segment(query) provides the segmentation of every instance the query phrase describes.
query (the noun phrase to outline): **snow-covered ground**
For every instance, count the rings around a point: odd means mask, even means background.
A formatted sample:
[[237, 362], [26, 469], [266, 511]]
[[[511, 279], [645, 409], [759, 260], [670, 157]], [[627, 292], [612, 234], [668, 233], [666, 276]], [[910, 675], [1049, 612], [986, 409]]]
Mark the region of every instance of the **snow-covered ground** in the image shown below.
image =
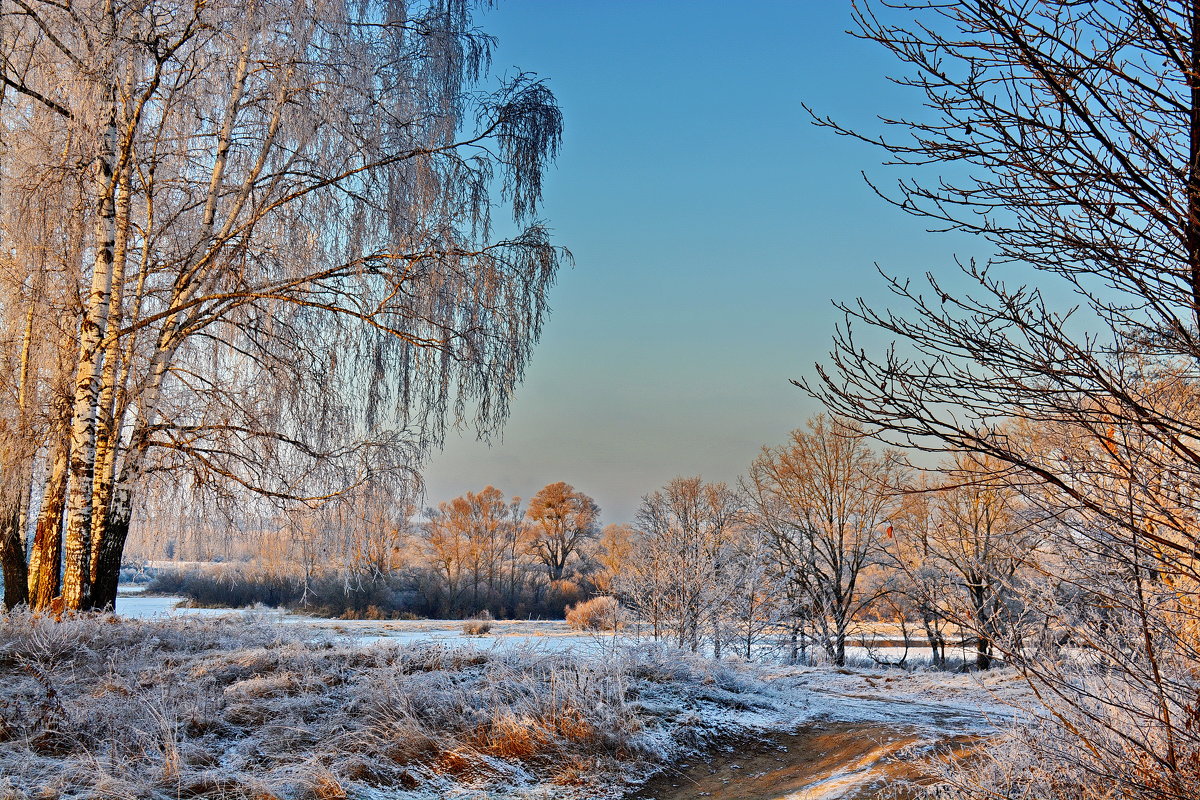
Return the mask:
[[[464, 634], [462, 621], [452, 620], [342, 620], [316, 617], [279, 610], [258, 608], [253, 613], [274, 617], [287, 624], [301, 624], [350, 638], [365, 645], [384, 640], [402, 643], [428, 641], [485, 646], [535, 645], [547, 650], [577, 649], [583, 652], [603, 652], [617, 646], [639, 643], [642, 639], [633, 631], [627, 631], [615, 639], [611, 634], [583, 633], [571, 629], [561, 620], [505, 620], [491, 622], [491, 631], [481, 636]], [[186, 598], [171, 596], [144, 596], [144, 586], [121, 585], [116, 607], [118, 615], [133, 619], [151, 619], [156, 617], [189, 615], [218, 616], [243, 613], [235, 609], [190, 608], [183, 604]], [[894, 663], [904, 659], [907, 667], [919, 667], [929, 663], [929, 650], [921, 647], [872, 646], [852, 645], [847, 648], [848, 660], [853, 664], [872, 665], [873, 658]], [[950, 649], [949, 657], [967, 660], [971, 655], [967, 650]], [[885, 642], [893, 640], [895, 633], [881, 632], [873, 637]]]
[[0, 798], [23, 800], [49, 793], [64, 800], [88, 797], [251, 797], [293, 800], [346, 797], [412, 800], [449, 797], [616, 799], [633, 783], [673, 757], [731, 735], [786, 726], [798, 708], [793, 697], [761, 680], [753, 666], [715, 662], [653, 646], [615, 648], [603, 656], [517, 643], [487, 648], [436, 641], [356, 643], [308, 627], [279, 624], [267, 617], [240, 614], [219, 618], [186, 615], [139, 621], [99, 615], [61, 621], [17, 611], [0, 617]]
[[234, 610], [222, 609], [192, 608], [180, 605], [185, 601], [183, 597], [144, 595], [144, 587], [136, 587], [132, 592], [122, 585], [116, 601], [116, 610], [120, 616], [132, 619], [150, 619], [162, 617], [190, 615], [197, 616], [218, 616], [242, 613]]
[[[459, 621], [341, 621], [273, 611], [246, 612], [178, 607], [180, 599], [121, 593], [118, 603], [123, 638], [191, 630], [204, 642], [231, 630], [229, 643], [201, 645], [186, 675], [234, 674], [234, 679], [207, 688], [211, 702], [274, 725], [303, 725], [294, 702], [330, 709], [362, 702], [362, 692], [393, 710], [390, 725], [400, 724], [425, 745], [399, 755], [400, 772], [392, 756], [381, 757], [372, 715], [349, 724], [360, 751], [363, 735], [372, 740], [372, 758], [385, 758], [390, 784], [386, 792], [340, 771], [348, 762], [321, 723], [313, 741], [288, 756], [291, 767], [256, 768], [246, 753], [264, 748], [263, 732], [238, 721], [221, 723], [234, 731], [202, 745], [217, 758], [200, 773], [218, 772], [235, 782], [250, 774], [271, 775], [276, 797], [316, 797], [295, 774], [295, 763], [320, 763], [330, 779], [365, 800], [425, 800], [432, 797], [615, 798], [637, 790], [637, 783], [688, 753], [700, 751], [730, 737], [793, 735], [850, 725], [846, 764], [833, 763], [801, 792], [753, 795], [772, 798], [869, 798], [903, 743], [928, 747], [952, 737], [984, 735], [1009, 724], [1028, 695], [1023, 683], [1009, 671], [971, 674], [877, 668], [768, 667], [732, 662], [717, 663], [622, 636], [579, 633], [560, 621], [496, 621], [485, 636], [468, 636]], [[568, 703], [589, 743], [577, 742], [545, 719], [546, 707], [532, 714], [504, 706], [568, 686], [584, 692]], [[412, 705], [422, 695], [445, 696], [456, 709], [435, 735], [419, 730], [428, 722]], [[331, 706], [330, 674], [361, 687]], [[420, 663], [425, 685], [410, 677], [399, 680], [394, 664]], [[526, 743], [510, 753], [487, 737], [513, 737]], [[264, 658], [261, 638], [283, 641], [279, 654]], [[13, 766], [0, 743], [0, 775]], [[552, 749], [553, 760], [521, 749]], [[459, 692], [465, 687], [475, 695], [467, 702]], [[550, 718], [563, 711], [550, 700]], [[472, 765], [456, 773], [458, 758]], [[480, 739], [479, 724], [494, 732]], [[179, 674], [188, 659], [170, 667]]]

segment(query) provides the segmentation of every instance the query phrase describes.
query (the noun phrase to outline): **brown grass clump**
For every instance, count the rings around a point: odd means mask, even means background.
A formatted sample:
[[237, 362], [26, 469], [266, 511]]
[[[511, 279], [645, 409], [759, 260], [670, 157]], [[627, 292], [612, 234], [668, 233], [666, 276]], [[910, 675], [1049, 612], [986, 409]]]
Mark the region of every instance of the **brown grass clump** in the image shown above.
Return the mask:
[[327, 773], [323, 773], [316, 776], [309, 788], [307, 800], [347, 800], [348, 794], [339, 781], [333, 776]]
[[479, 614], [465, 621], [463, 627], [464, 634], [474, 636], [483, 635], [489, 632], [492, 626], [491, 623], [493, 619], [490, 613], [485, 610]]
[[555, 730], [565, 739], [575, 742], [586, 742], [597, 737], [597, 731], [594, 725], [590, 723], [578, 709], [568, 708], [556, 716], [553, 721]]
[[464, 623], [463, 630], [466, 635], [478, 636], [486, 634], [491, 631], [491, 623], [487, 621], [477, 620], [469, 620]]
[[444, 774], [460, 776], [472, 770], [475, 760], [457, 749], [445, 752], [440, 755], [435, 764], [436, 770]]
[[601, 596], [567, 607], [565, 617], [569, 626], [578, 630], [605, 631], [616, 631], [625, 625], [625, 613], [618, 600], [610, 596]]
[[503, 713], [491, 722], [479, 738], [479, 744], [487, 753], [503, 758], [522, 760], [528, 760], [548, 749], [551, 745], [550, 738], [542, 727], [534, 720], [516, 717], [510, 713]]
[[569, 757], [550, 779], [552, 783], [559, 786], [571, 786], [575, 787], [588, 785], [590, 782], [589, 778], [597, 773], [599, 766], [595, 758]]

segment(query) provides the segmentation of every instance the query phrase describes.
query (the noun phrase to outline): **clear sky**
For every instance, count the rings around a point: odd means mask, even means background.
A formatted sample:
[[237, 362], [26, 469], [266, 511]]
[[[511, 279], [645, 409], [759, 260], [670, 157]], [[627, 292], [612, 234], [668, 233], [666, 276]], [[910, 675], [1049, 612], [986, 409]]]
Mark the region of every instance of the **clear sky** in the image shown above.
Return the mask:
[[950, 272], [953, 252], [969, 254], [973, 242], [925, 233], [922, 223], [886, 205], [865, 185], [860, 172], [888, 180], [882, 152], [811, 125], [802, 103], [861, 127], [873, 128], [875, 115], [918, 113], [919, 97], [886, 81], [897, 68], [880, 49], [843, 33], [850, 25], [849, 0], [732, 3], [714, 0], [505, 0], [478, 18], [481, 28], [499, 37], [498, 71], [531, 71], [547, 78], [565, 113], [565, 142], [546, 191], [544, 214], [559, 242], [574, 251], [576, 266], [563, 270], [550, 298], [553, 309], [501, 439], [489, 445], [454, 433], [426, 472], [429, 503], [489, 485], [526, 498], [546, 483], [564, 479], [598, 500], [606, 522], [629, 521], [642, 496], [678, 474], [734, 482], [764, 444], [777, 444], [820, 408], [787, 380], [810, 375], [826, 353], [838, 315], [833, 299], [887, 301], [874, 264], [899, 273]]

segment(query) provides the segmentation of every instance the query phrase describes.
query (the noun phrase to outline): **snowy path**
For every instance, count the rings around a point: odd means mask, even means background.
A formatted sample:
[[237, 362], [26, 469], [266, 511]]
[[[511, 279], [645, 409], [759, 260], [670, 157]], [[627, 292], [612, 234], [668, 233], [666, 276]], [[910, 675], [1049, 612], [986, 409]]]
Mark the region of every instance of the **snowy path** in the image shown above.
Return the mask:
[[983, 676], [821, 668], [794, 668], [782, 671], [772, 683], [776, 689], [787, 686], [802, 711], [794, 730], [742, 738], [716, 751], [689, 760], [661, 774], [630, 795], [637, 800], [867, 800], [892, 796], [898, 781], [920, 780], [928, 774], [928, 760], [935, 755], [959, 757], [970, 752], [973, 744], [1014, 719], [1014, 706], [1028, 698], [1025, 688], [1013, 674], [998, 672]]

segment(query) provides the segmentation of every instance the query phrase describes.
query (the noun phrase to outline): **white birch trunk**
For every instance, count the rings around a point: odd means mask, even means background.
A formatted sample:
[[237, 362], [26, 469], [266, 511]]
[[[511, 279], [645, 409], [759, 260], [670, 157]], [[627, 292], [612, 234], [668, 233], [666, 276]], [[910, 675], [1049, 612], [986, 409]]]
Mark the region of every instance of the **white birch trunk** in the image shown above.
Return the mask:
[[112, 173], [116, 137], [115, 100], [110, 93], [107, 123], [102, 137], [101, 154], [98, 159], [98, 196], [96, 200], [95, 253], [91, 284], [84, 303], [70, 425], [70, 464], [66, 495], [65, 564], [62, 592], [64, 608], [75, 610], [86, 608], [90, 598], [90, 574], [92, 515], [92, 488], [95, 471], [97, 408], [104, 351], [99, 347], [106, 333], [112, 287], [116, 230], [115, 219], [115, 184]]

